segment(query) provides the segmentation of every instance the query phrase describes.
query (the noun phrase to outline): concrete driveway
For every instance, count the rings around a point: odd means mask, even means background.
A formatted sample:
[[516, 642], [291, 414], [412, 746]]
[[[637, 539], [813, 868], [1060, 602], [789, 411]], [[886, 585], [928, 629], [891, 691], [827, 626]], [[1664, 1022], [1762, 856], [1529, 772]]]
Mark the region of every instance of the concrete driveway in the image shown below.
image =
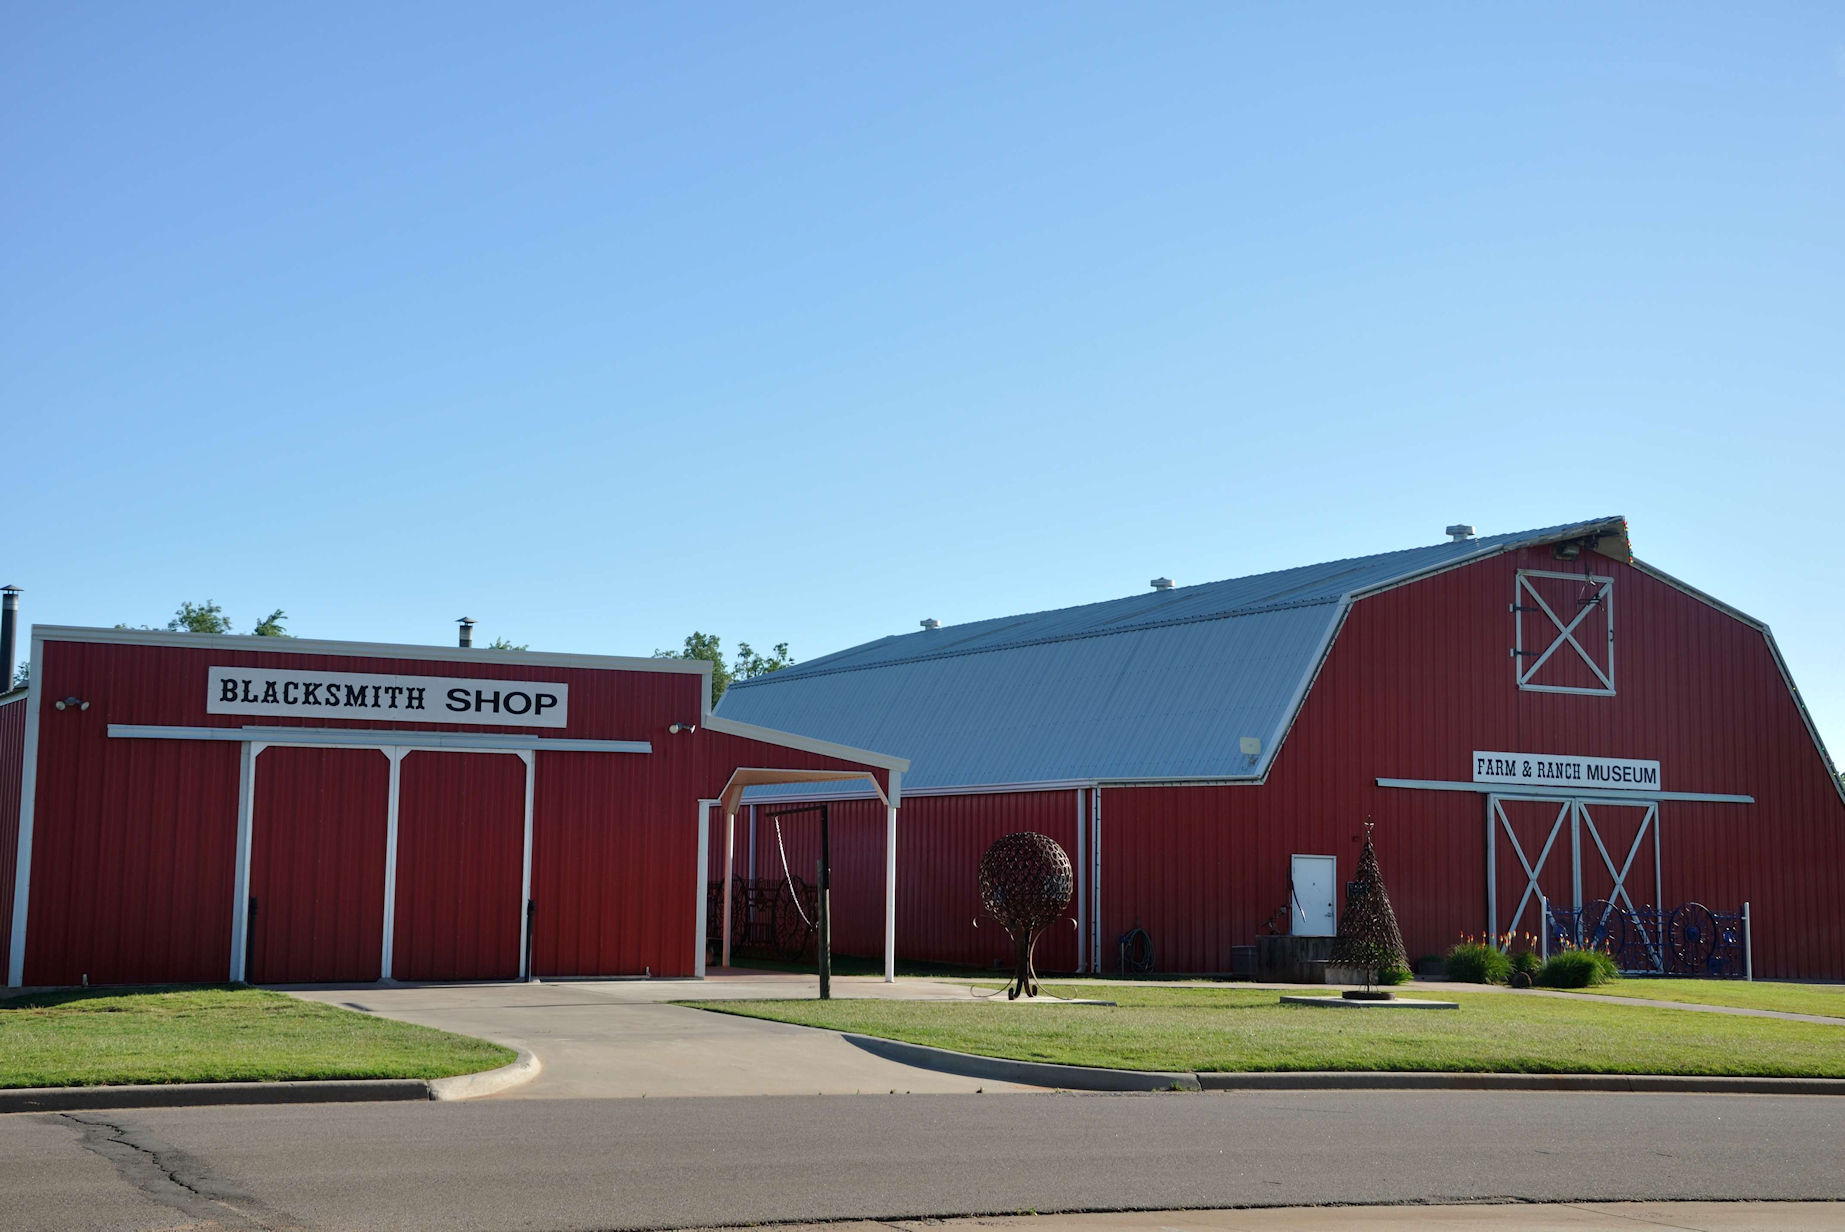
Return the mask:
[[[310, 987], [280, 989], [299, 997], [487, 1039], [532, 1052], [544, 1066], [536, 1080], [491, 1098], [562, 1098], [998, 1092], [1039, 1090], [913, 1068], [871, 1055], [832, 1032], [669, 1005], [672, 1000], [811, 998], [818, 994], [814, 976], [721, 970], [703, 981], [648, 980], [494, 984]], [[892, 985], [871, 977], [838, 977], [832, 982], [835, 997], [966, 1000], [973, 995], [965, 984], [906, 979]]]

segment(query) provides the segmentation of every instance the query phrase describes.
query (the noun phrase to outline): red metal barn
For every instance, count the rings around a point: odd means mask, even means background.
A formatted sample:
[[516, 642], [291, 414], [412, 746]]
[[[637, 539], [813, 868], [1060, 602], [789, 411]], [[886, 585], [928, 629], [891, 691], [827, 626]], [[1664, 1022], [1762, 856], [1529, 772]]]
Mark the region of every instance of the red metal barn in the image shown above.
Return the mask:
[[[1845, 795], [1765, 625], [1631, 557], [1625, 520], [1611, 519], [1479, 539], [1458, 527], [1448, 543], [1186, 588], [1159, 581], [1149, 593], [1087, 606], [890, 637], [731, 687], [721, 714], [910, 756], [898, 849], [898, 949], [907, 959], [989, 963], [1006, 952], [993, 930], [975, 931], [974, 863], [985, 844], [1013, 829], [1043, 830], [1077, 860], [1079, 936], [1051, 935], [1045, 968], [1115, 970], [1124, 933], [1144, 928], [1161, 971], [1224, 972], [1262, 935], [1331, 933], [1367, 817], [1411, 956], [1439, 953], [1463, 935], [1538, 933], [1541, 902], [1560, 912], [1604, 901], [1641, 913], [1695, 901], [1727, 914], [1749, 903], [1756, 975], [1845, 979]], [[840, 945], [868, 946], [876, 902], [847, 896], [836, 907]], [[881, 858], [881, 839], [870, 821], [845, 827], [862, 848], [835, 855], [843, 863]], [[780, 800], [820, 794], [811, 787], [775, 789]], [[1636, 944], [1662, 944], [1654, 926]]]
[[[0, 871], [11, 908], [0, 912], [9, 986], [248, 979], [264, 982], [504, 979], [535, 975], [702, 975], [708, 817], [722, 817], [748, 782], [856, 779], [892, 816], [904, 761], [709, 715], [709, 665], [683, 661], [66, 628], [34, 628], [30, 688], [0, 700]], [[883, 868], [871, 893], [885, 897]]]

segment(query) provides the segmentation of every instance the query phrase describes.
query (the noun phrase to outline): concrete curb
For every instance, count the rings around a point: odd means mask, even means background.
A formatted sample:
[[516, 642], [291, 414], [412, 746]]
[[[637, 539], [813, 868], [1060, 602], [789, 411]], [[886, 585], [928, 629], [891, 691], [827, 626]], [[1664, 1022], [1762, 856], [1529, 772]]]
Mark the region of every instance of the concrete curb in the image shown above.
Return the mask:
[[474, 1099], [498, 1093], [532, 1081], [542, 1071], [542, 1064], [528, 1049], [518, 1049], [515, 1060], [497, 1069], [427, 1081], [427, 1099], [443, 1101]]
[[1196, 1076], [1206, 1091], [1340, 1090], [1456, 1090], [1562, 1092], [1642, 1092], [1688, 1094], [1845, 1095], [1845, 1079], [1663, 1075], [1540, 1074], [1435, 1072], [1278, 1072], [1201, 1073]]
[[1033, 1062], [989, 1057], [852, 1033], [842, 1033], [847, 1041], [875, 1055], [907, 1065], [974, 1078], [1059, 1089], [1125, 1092], [1180, 1089], [1195, 1091], [1201, 1089], [1199, 1077], [1191, 1073], [1124, 1070]]
[[429, 1081], [420, 1079], [387, 1079], [279, 1082], [160, 1084], [49, 1088], [24, 1088], [0, 1090], [0, 1114], [106, 1108], [142, 1108], [255, 1104], [281, 1104], [423, 1100], [431, 1098]]
[[0, 1113], [51, 1112], [91, 1109], [435, 1100], [446, 1101], [480, 1098], [530, 1082], [543, 1068], [532, 1052], [521, 1049], [513, 1062], [493, 1070], [433, 1080], [402, 1079], [160, 1084], [0, 1089]]
[[1170, 1072], [1122, 1070], [996, 1058], [851, 1033], [842, 1033], [847, 1041], [875, 1055], [907, 1065], [974, 1078], [1059, 1089], [1106, 1092], [1187, 1091], [1302, 1091], [1379, 1090], [1604, 1092], [1694, 1094], [1845, 1095], [1845, 1079], [1667, 1075], [1547, 1074], [1369, 1071]]

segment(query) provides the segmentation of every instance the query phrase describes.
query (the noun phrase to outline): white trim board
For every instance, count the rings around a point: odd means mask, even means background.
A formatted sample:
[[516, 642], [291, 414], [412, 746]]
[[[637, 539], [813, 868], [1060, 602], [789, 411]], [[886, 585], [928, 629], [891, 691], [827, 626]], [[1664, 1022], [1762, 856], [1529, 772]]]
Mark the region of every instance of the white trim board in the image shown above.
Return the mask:
[[[22, 987], [33, 845], [33, 832], [41, 705], [28, 706], [22, 754], [22, 777], [15, 853], [16, 865], [11, 907], [12, 913], [6, 987]], [[27, 645], [30, 680], [43, 680], [42, 641], [34, 628]]]
[[1427, 790], [1469, 792], [1509, 799], [1555, 800], [1578, 799], [1611, 804], [1629, 803], [1642, 804], [1652, 801], [1753, 804], [1756, 798], [1749, 795], [1636, 790], [1614, 793], [1582, 789], [1534, 787], [1517, 784], [1380, 778], [1375, 780], [1379, 787]]
[[63, 642], [131, 644], [276, 654], [294, 654], [580, 668], [699, 675], [709, 680], [713, 665], [703, 660], [524, 651], [498, 651], [450, 646], [336, 641], [332, 640], [182, 633], [159, 630], [124, 630], [88, 627], [33, 625], [32, 638]]
[[884, 754], [721, 717], [711, 714], [704, 719], [704, 727], [708, 731], [814, 753], [856, 763], [902, 772], [910, 770], [910, 761], [905, 758]]
[[604, 752], [651, 754], [652, 742], [553, 738], [519, 735], [395, 730], [295, 727], [252, 727], [230, 728], [119, 724], [108, 725], [110, 738], [253, 741], [265, 744], [315, 745], [325, 747], [411, 747], [421, 750]]

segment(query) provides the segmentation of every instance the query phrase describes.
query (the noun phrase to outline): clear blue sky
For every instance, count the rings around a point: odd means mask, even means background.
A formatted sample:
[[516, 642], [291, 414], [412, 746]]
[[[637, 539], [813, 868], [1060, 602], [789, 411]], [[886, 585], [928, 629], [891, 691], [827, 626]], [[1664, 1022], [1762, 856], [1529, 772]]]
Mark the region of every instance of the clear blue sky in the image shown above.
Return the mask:
[[38, 623], [163, 623], [181, 599], [216, 598], [243, 628], [279, 605], [299, 635], [448, 643], [456, 616], [540, 649], [647, 654], [696, 628], [812, 656], [894, 631], [1135, 593], [1159, 573], [1189, 582], [1428, 542], [1457, 519], [1494, 532], [1623, 512], [1641, 556], [1771, 622], [1833, 748], [1845, 753], [1845, 7], [1785, 6], [670, 5], [59, 5], [7, 2], [0, 51], [0, 389], [9, 502], [2, 567]]

